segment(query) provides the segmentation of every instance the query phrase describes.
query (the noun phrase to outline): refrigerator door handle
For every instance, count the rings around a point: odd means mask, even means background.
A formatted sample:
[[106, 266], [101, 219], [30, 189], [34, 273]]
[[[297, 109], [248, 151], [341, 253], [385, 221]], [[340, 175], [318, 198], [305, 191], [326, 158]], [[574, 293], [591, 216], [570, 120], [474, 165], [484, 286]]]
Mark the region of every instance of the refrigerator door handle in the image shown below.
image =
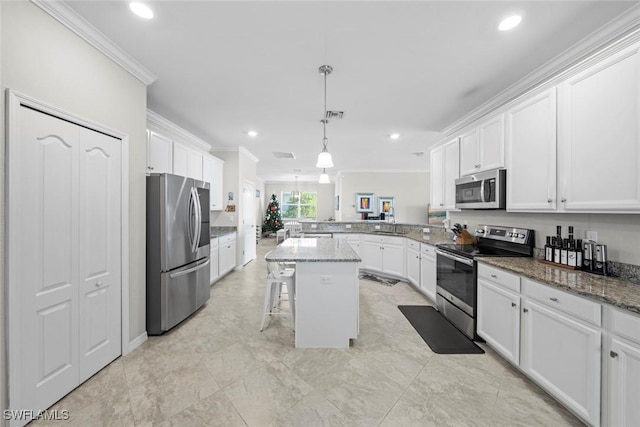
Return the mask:
[[194, 246], [194, 253], [199, 249], [200, 243], [202, 224], [202, 214], [200, 198], [197, 189], [193, 188], [196, 204], [196, 232], [195, 237], [196, 242]]
[[171, 278], [177, 278], [191, 273], [199, 270], [209, 265], [210, 263], [210, 259], [208, 259], [203, 263], [189, 269], [173, 273], [168, 276]]
[[[197, 201], [197, 194], [194, 187], [191, 187], [190, 193], [189, 206], [189, 232], [193, 234], [190, 236], [191, 244], [191, 251], [195, 253], [197, 251], [198, 243], [196, 238], [197, 226], [198, 228], [197, 221], [198, 212]], [[196, 217], [194, 221], [194, 216]]]

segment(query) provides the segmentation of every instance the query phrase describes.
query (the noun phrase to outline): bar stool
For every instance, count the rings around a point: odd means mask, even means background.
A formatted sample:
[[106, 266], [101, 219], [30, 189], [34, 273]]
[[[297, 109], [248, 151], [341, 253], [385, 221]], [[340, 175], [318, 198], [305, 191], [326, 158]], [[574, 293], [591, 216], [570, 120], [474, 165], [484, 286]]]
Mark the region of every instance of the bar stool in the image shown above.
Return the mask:
[[282, 270], [277, 262], [266, 262], [268, 274], [266, 279], [265, 294], [261, 326], [259, 331], [263, 331], [267, 317], [267, 315], [277, 315], [288, 314], [285, 312], [276, 311], [278, 303], [282, 294], [282, 287], [286, 287], [290, 309], [290, 314], [293, 327], [295, 331], [295, 269], [290, 269]]
[[283, 228], [281, 229], [276, 231], [276, 245], [278, 244], [280, 239], [282, 238], [282, 241], [286, 240], [289, 234], [289, 230], [287, 228]]

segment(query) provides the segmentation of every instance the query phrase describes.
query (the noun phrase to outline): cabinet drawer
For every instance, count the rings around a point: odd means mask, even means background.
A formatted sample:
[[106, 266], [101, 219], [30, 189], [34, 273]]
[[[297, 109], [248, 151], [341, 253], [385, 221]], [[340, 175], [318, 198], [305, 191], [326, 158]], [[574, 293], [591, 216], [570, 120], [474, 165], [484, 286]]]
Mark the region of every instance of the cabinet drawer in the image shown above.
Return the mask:
[[219, 244], [219, 238], [217, 237], [215, 237], [210, 239], [210, 249], [217, 248], [218, 248]]
[[613, 308], [610, 308], [610, 331], [614, 334], [634, 342], [640, 344], [640, 316], [635, 316]]
[[583, 298], [528, 279], [523, 279], [524, 292], [526, 296], [539, 302], [597, 326], [601, 326], [601, 305]]
[[236, 240], [236, 232], [225, 235], [219, 237], [219, 244], [220, 246], [224, 245], [228, 243]]
[[435, 260], [436, 258], [435, 247], [427, 244], [421, 244], [421, 252], [424, 257]]
[[365, 235], [364, 239], [366, 242], [377, 243], [397, 245], [404, 245], [404, 238], [400, 237], [393, 236], [377, 235], [372, 235], [368, 234], [370, 235]]
[[416, 251], [420, 251], [420, 243], [410, 239], [405, 239], [407, 249], [408, 248], [410, 248]]
[[478, 263], [478, 276], [503, 287], [504, 288], [516, 293], [520, 293], [520, 277], [517, 275], [482, 263]]

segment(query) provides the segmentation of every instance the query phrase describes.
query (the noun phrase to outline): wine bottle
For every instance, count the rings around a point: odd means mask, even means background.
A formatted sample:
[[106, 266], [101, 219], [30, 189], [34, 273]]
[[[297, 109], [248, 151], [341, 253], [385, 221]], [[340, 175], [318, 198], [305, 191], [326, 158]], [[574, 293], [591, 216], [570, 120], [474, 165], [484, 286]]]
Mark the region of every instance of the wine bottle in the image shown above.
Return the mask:
[[553, 261], [553, 248], [551, 242], [551, 236], [546, 236], [545, 255], [545, 260], [548, 261]]

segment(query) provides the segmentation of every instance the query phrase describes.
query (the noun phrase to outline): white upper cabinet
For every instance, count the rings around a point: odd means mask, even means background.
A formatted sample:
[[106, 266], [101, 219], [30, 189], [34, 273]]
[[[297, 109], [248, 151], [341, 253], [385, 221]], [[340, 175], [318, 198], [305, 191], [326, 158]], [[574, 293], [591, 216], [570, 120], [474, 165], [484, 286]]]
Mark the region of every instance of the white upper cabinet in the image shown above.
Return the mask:
[[610, 212], [640, 212], [640, 61], [639, 49], [636, 44], [604, 60], [568, 79], [559, 86], [559, 100], [558, 133], [559, 137], [558, 166], [560, 209], [567, 211]]
[[484, 122], [469, 132], [464, 134], [460, 138], [460, 175], [463, 176], [473, 174], [482, 171], [503, 167], [504, 165], [504, 116], [501, 114]]
[[446, 210], [455, 209], [455, 181], [459, 176], [459, 144], [458, 137], [432, 150], [431, 151], [430, 162], [431, 178], [430, 183], [431, 187], [430, 196], [431, 208], [437, 210]]
[[189, 149], [188, 153], [187, 172], [187, 177], [192, 178], [198, 180], [204, 180], [203, 173], [203, 153], [195, 150]]
[[173, 145], [173, 174], [183, 176], [188, 176], [188, 170], [189, 148], [181, 144], [174, 142]]
[[172, 152], [172, 141], [152, 131], [148, 131], [147, 150], [147, 171], [150, 173], [172, 173], [173, 169], [172, 160], [173, 157]]
[[554, 211], [557, 205], [556, 188], [556, 150], [557, 146], [556, 129], [556, 89], [553, 88], [523, 101], [505, 112], [506, 142], [507, 193], [507, 211]]
[[202, 166], [203, 180], [210, 183], [210, 210], [215, 211], [219, 211], [223, 209], [223, 172], [224, 162], [218, 158], [205, 154], [203, 158]]

